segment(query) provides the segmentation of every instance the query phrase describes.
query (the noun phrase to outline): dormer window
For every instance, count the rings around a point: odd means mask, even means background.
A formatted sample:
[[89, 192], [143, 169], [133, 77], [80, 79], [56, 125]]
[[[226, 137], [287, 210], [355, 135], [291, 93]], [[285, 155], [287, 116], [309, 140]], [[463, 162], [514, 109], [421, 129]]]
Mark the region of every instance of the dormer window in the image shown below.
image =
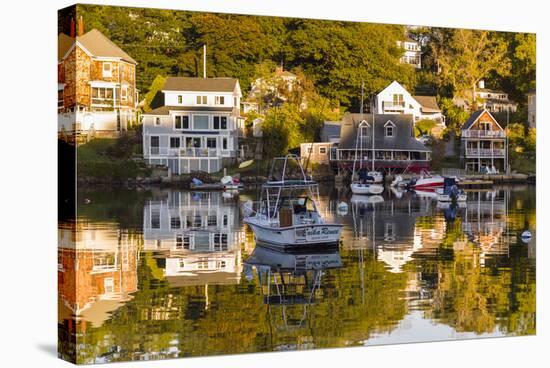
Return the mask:
[[155, 125], [161, 125], [161, 119], [160, 117], [156, 117], [155, 120]]
[[390, 121], [389, 121], [384, 125], [385, 137], [394, 137], [395, 135], [395, 131], [396, 127], [394, 123]]
[[206, 105], [207, 103], [207, 96], [196, 96], [196, 104], [199, 105]]
[[218, 105], [223, 105], [225, 104], [225, 100], [224, 96], [216, 96], [215, 99], [215, 104]]
[[105, 77], [112, 77], [112, 64], [109, 62], [103, 62], [102, 65], [102, 76]]

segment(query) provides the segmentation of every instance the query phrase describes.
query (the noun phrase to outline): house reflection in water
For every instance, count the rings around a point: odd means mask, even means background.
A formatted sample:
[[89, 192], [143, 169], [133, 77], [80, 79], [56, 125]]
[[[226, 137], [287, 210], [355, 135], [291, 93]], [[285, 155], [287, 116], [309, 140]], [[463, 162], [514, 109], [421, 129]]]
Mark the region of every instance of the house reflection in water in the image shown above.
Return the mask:
[[412, 255], [423, 247], [422, 240], [416, 229], [416, 222], [418, 217], [428, 215], [430, 207], [423, 202], [416, 200], [410, 196], [404, 196], [400, 198], [394, 198], [387, 200], [374, 201], [372, 197], [362, 197], [353, 196], [351, 200], [352, 214], [351, 219], [354, 232], [353, 241], [344, 241], [344, 248], [349, 243], [353, 248], [366, 249], [371, 249], [379, 260], [386, 264], [389, 272], [398, 273], [403, 271], [403, 266], [412, 259]]
[[[470, 241], [480, 248], [480, 265], [484, 267], [487, 256], [497, 255], [507, 255], [509, 251], [509, 240], [506, 235], [508, 190], [493, 190], [491, 191], [481, 191], [469, 193], [468, 201], [462, 213], [462, 230]], [[455, 246], [455, 250], [460, 250], [459, 247]]]
[[160, 264], [164, 269], [166, 279], [174, 286], [179, 286], [238, 283], [242, 269], [240, 245], [244, 237], [240, 227], [238, 202], [231, 198], [224, 198], [221, 192], [194, 192], [162, 191], [156, 198], [148, 202], [144, 208], [144, 249], [155, 252]]
[[59, 309], [60, 319], [74, 317], [78, 321], [83, 321], [83, 329], [88, 321], [95, 327], [99, 326], [118, 308], [125, 302], [132, 298], [131, 293], [137, 292], [137, 266], [139, 254], [135, 241], [128, 233], [120, 230], [113, 225], [103, 224], [92, 224], [80, 220], [76, 221], [60, 223], [58, 230], [58, 287], [61, 305]]

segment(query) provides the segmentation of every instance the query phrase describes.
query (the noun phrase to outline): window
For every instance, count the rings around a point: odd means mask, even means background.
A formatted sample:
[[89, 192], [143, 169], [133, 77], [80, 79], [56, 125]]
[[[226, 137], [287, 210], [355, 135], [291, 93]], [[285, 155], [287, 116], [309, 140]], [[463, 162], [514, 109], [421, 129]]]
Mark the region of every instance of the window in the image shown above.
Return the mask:
[[224, 214], [223, 217], [223, 221], [222, 219], [223, 225], [223, 226], [227, 226], [228, 224], [228, 216]]
[[161, 119], [160, 117], [156, 117], [155, 120], [155, 125], [161, 125]]
[[201, 138], [199, 137], [186, 137], [186, 148], [201, 148]]
[[[176, 243], [175, 245], [176, 249], [184, 249], [189, 250], [190, 248], [191, 240], [191, 236], [187, 235], [176, 235]], [[183, 265], [180, 266], [183, 268]], [[183, 264], [183, 262], [180, 263]]]
[[385, 136], [388, 137], [394, 137], [395, 135], [395, 131], [396, 127], [394, 123], [390, 121], [388, 121], [384, 126]]
[[208, 226], [217, 226], [217, 216], [215, 215], [208, 215], [207, 220]]
[[368, 126], [362, 126], [360, 129], [360, 133], [361, 137], [368, 136]]
[[185, 129], [189, 129], [189, 116], [181, 116], [177, 115], [179, 116], [175, 116], [175, 124], [174, 128], [180, 130]]
[[178, 104], [182, 104], [183, 100], [182, 99], [182, 95], [178, 95]]
[[92, 90], [92, 104], [103, 105], [112, 105], [113, 103], [113, 97], [114, 93], [112, 88], [97, 87], [93, 87]]
[[238, 106], [238, 101], [237, 97], [234, 97], [234, 106]]
[[310, 154], [312, 153], [312, 148], [311, 147], [307, 147], [307, 153]]
[[213, 129], [217, 130], [222, 129], [227, 129], [227, 117], [223, 116], [214, 116], [213, 119]]
[[160, 141], [159, 136], [151, 136], [150, 139], [150, 154], [155, 155], [159, 154], [159, 145]]
[[170, 225], [171, 229], [179, 229], [181, 226], [181, 222], [180, 217], [171, 217]]
[[326, 154], [327, 152], [326, 147], [319, 147], [319, 154]]
[[63, 108], [64, 104], [64, 93], [63, 89], [59, 89], [61, 90], [58, 90], [58, 108]]
[[112, 64], [109, 62], [103, 62], [102, 67], [102, 73], [103, 77], [112, 77]]
[[104, 281], [104, 292], [105, 294], [109, 294], [114, 293], [114, 279], [112, 278], [105, 278]]
[[160, 227], [160, 212], [157, 210], [151, 212], [151, 228], [154, 229], [159, 229]]
[[216, 138], [207, 138], [206, 144], [207, 142], [207, 148], [216, 148], [217, 144], [217, 142]]
[[209, 117], [206, 115], [194, 115], [193, 118], [193, 129], [196, 130], [208, 130], [209, 128]]
[[196, 96], [196, 104], [199, 105], [206, 105], [207, 103], [207, 96]]
[[170, 137], [170, 148], [179, 148], [180, 146], [180, 138], [178, 137]]
[[126, 87], [121, 87], [121, 100], [123, 101], [127, 101], [128, 93], [128, 88]]
[[223, 105], [225, 104], [225, 100], [224, 96], [216, 96], [215, 99], [215, 104], [218, 105]]
[[396, 106], [404, 106], [403, 94], [393, 94], [393, 105]]
[[227, 138], [223, 138], [222, 141], [222, 149], [227, 150], [228, 148]]

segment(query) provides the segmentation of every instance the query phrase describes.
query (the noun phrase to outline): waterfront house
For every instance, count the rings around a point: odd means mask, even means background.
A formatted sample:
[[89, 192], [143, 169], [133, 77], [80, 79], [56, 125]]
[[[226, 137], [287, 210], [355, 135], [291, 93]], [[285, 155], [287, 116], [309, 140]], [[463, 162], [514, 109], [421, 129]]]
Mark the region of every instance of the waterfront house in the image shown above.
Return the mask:
[[374, 110], [377, 114], [409, 114], [413, 115], [414, 122], [425, 119], [433, 120], [443, 127], [445, 126], [445, 119], [437, 103], [436, 96], [413, 96], [400, 84], [395, 80], [384, 89], [376, 95]]
[[64, 139], [78, 141], [80, 137], [90, 138], [92, 136], [115, 137], [132, 125], [136, 122], [136, 103], [138, 94], [135, 83], [136, 79], [135, 71], [137, 62], [123, 50], [95, 28], [83, 34], [83, 25], [80, 19], [77, 35], [58, 34], [58, 128], [59, 136]]
[[164, 97], [163, 105], [143, 114], [143, 149], [144, 159], [150, 164], [167, 166], [175, 175], [199, 171], [211, 173], [219, 171], [226, 165], [234, 162], [238, 154], [238, 137], [242, 135], [243, 123], [240, 113], [241, 88], [237, 79], [229, 78], [168, 77], [161, 91]]
[[464, 124], [461, 129], [462, 144], [461, 157], [466, 170], [479, 172], [485, 169], [494, 167], [501, 172], [505, 171], [507, 167], [507, 141], [506, 132], [488, 110], [483, 109], [474, 112]]
[[[517, 111], [517, 103], [510, 100], [506, 92], [499, 90], [485, 88], [485, 80], [480, 80], [475, 91], [475, 98], [477, 102], [477, 107], [481, 109], [485, 109], [491, 113], [511, 113]], [[456, 106], [463, 108], [467, 110], [470, 108], [468, 101], [464, 98], [456, 97], [452, 100]]]
[[421, 46], [418, 42], [407, 36], [404, 40], [397, 40], [397, 47], [401, 48], [404, 50], [400, 60], [401, 63], [411, 65], [418, 69], [422, 68], [421, 67], [421, 57], [422, 55]]
[[533, 91], [528, 92], [527, 97], [528, 119], [528, 123], [530, 128], [536, 128], [536, 93], [533, 89]]
[[[374, 115], [370, 114], [345, 113], [341, 123], [340, 138], [338, 146], [331, 149], [329, 158], [332, 166], [336, 168], [348, 170], [352, 168], [356, 159], [355, 155], [358, 136], [364, 137], [362, 142], [359, 142], [357, 160], [362, 160], [363, 166], [372, 167], [372, 154], [374, 150], [374, 169], [390, 172], [419, 172], [429, 169], [431, 158], [431, 149], [415, 139], [413, 131], [414, 129], [413, 114], [378, 114]], [[364, 129], [359, 135], [358, 129]], [[374, 147], [372, 136], [374, 131]]]

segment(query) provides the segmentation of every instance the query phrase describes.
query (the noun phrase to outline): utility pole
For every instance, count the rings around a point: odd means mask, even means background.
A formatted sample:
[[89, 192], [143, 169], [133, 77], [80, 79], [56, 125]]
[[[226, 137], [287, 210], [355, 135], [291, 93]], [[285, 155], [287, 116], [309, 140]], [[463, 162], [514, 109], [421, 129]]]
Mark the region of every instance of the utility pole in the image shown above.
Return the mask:
[[206, 78], [206, 44], [204, 44], [203, 47], [203, 78]]

